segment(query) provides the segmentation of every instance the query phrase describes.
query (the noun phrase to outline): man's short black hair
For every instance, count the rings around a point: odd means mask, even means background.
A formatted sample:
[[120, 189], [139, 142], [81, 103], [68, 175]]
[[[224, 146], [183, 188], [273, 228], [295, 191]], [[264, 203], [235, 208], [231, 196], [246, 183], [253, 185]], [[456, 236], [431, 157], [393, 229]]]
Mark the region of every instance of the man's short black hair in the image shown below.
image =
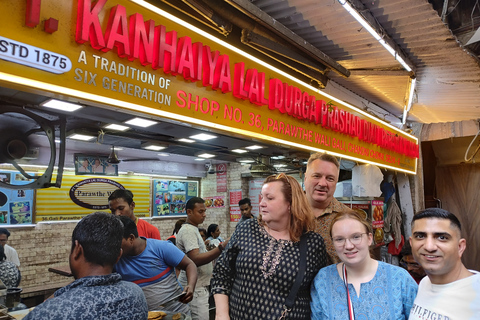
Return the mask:
[[241, 199], [238, 204], [240, 206], [244, 205], [245, 204], [249, 204], [247, 205], [251, 206], [251, 200], [248, 198], [243, 198], [245, 199]]
[[134, 238], [138, 238], [138, 232], [137, 227], [134, 221], [127, 217], [123, 216], [118, 216], [118, 217], [123, 224], [124, 227], [123, 236], [124, 239], [128, 239], [128, 237], [132, 234], [136, 237]]
[[198, 203], [205, 203], [205, 200], [199, 197], [193, 197], [189, 199], [186, 204], [186, 210], [193, 210], [195, 208], [195, 204]]
[[3, 234], [4, 234], [8, 237], [7, 238], [10, 236], [10, 232], [5, 228], [0, 228], [0, 235]]
[[74, 229], [72, 235], [72, 252], [74, 248], [76, 239], [83, 249], [84, 255], [86, 261], [97, 265], [106, 266], [114, 266], [120, 253], [123, 231], [123, 225], [117, 217], [111, 214], [104, 212], [96, 212], [86, 216], [80, 220]]
[[124, 189], [117, 189], [108, 197], [108, 201], [109, 201], [121, 198], [129, 204], [127, 205], [131, 205], [133, 201], [133, 194], [130, 190]]
[[413, 226], [415, 221], [420, 219], [429, 218], [434, 218], [441, 219], [450, 220], [451, 224], [452, 225], [456, 227], [461, 233], [461, 224], [457, 217], [452, 213], [446, 210], [439, 208], [428, 208], [426, 209], [421, 211], [414, 215], [411, 224], [412, 228]]

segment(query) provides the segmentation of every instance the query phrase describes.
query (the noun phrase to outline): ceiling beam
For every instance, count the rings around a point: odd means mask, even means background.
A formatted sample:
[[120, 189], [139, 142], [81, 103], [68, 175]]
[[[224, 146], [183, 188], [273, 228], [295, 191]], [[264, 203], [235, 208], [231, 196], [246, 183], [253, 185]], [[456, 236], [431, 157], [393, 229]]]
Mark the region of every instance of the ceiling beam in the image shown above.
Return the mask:
[[410, 72], [404, 69], [399, 70], [385, 69], [350, 69], [351, 75], [352, 76], [399, 76], [401, 77], [410, 76]]
[[316, 63], [295, 51], [280, 44], [279, 43], [264, 37], [249, 30], [243, 29], [241, 41], [245, 44], [264, 54], [290, 68], [302, 74], [310, 79], [316, 87], [325, 88], [329, 78], [324, 74], [327, 69], [324, 65]]
[[[290, 43], [305, 53], [314, 58], [319, 60], [322, 63], [343, 77], [348, 77], [350, 74], [349, 70], [342, 66], [334, 60], [318, 49], [301, 37], [297, 35], [289, 29], [269, 15], [253, 4], [248, 0], [225, 0], [225, 2], [229, 4], [247, 16]], [[217, 0], [206, 0], [209, 1], [219, 1]], [[254, 28], [246, 28], [250, 30]]]
[[[207, 4], [200, 0], [161, 0], [162, 2], [194, 19], [226, 36], [232, 31], [233, 26], [231, 22], [225, 19], [219, 15]], [[148, 2], [150, 2], [154, 5], [158, 5], [152, 0]]]

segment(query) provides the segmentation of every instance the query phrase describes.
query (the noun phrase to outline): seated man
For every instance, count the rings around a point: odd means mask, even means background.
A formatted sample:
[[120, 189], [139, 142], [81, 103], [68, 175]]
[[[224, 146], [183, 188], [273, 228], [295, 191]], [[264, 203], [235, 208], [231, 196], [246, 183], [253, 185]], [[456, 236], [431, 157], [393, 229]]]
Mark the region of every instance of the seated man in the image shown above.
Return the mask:
[[72, 247], [69, 259], [71, 271], [76, 280], [70, 284], [56, 291], [53, 298], [47, 300], [33, 309], [24, 319], [47, 320], [75, 319], [92, 320], [104, 319], [141, 320], [147, 319], [148, 315], [147, 303], [142, 291], [139, 286], [130, 282], [122, 281], [120, 275], [112, 272], [114, 265], [121, 256], [121, 247], [123, 231], [123, 226], [118, 218], [110, 214], [102, 212], [96, 212], [85, 217], [77, 224], [72, 235]]
[[[172, 312], [190, 313], [190, 307], [186, 304], [192, 300], [197, 278], [197, 268], [193, 261], [188, 258], [185, 254], [169, 241], [165, 241], [138, 237], [138, 232], [135, 223], [130, 219], [121, 215], [120, 218], [124, 225], [124, 232], [122, 244], [123, 253], [122, 257], [115, 266], [115, 270], [122, 275], [123, 279], [138, 284], [142, 289], [147, 300], [149, 311], [158, 310]], [[177, 280], [175, 272], [175, 267], [186, 271], [188, 282], [183, 291], [185, 295], [179, 298], [174, 298], [183, 292]]]

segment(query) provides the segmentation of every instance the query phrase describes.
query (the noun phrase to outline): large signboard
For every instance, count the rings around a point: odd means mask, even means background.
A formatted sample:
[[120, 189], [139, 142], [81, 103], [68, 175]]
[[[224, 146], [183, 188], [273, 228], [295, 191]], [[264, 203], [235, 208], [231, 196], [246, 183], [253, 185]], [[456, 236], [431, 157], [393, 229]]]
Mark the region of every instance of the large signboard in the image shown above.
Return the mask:
[[54, 221], [77, 220], [91, 213], [98, 211], [102, 211], [109, 212], [108, 199], [109, 195], [117, 189], [126, 189], [131, 190], [134, 195], [135, 208], [134, 213], [137, 217], [150, 217], [150, 197], [151, 179], [148, 177], [132, 176], [106, 177], [91, 176], [85, 175], [78, 176], [70, 172], [66, 172], [63, 177], [61, 188], [54, 188], [38, 189], [36, 193], [36, 222], [47, 221]]
[[179, 121], [186, 122], [220, 131], [242, 135], [312, 151], [327, 151], [338, 156], [415, 174], [418, 155], [418, 139], [381, 121], [365, 112], [324, 93], [255, 58], [143, 1], [81, 0], [62, 1], [48, 0], [35, 1], [3, 0], [0, 33], [0, 84], [24, 90], [45, 90], [53, 94], [60, 94], [80, 100]]

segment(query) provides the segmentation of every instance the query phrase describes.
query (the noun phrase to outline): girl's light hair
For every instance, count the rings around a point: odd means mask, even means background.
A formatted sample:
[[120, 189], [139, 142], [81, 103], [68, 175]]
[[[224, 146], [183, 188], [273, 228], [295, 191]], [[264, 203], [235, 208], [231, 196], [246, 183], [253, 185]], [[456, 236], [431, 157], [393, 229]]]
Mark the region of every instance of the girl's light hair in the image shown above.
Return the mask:
[[365, 227], [365, 231], [369, 234], [373, 234], [372, 226], [371, 222], [367, 219], [364, 213], [361, 213], [351, 209], [349, 209], [342, 212], [339, 212], [332, 220], [329, 229], [329, 233], [330, 237], [332, 237], [332, 233], [333, 225], [337, 222], [341, 220], [349, 218], [355, 220], [359, 222]]
[[[264, 184], [275, 182], [281, 182], [283, 185], [281, 190], [287, 202], [290, 204], [291, 212], [290, 226], [289, 231], [291, 240], [295, 242], [300, 240], [301, 235], [305, 232], [312, 231], [315, 229], [315, 224], [314, 215], [303, 190], [297, 180], [291, 176], [281, 173], [277, 175], [271, 175], [265, 179]], [[260, 215], [260, 223], [265, 224], [261, 219]]]

